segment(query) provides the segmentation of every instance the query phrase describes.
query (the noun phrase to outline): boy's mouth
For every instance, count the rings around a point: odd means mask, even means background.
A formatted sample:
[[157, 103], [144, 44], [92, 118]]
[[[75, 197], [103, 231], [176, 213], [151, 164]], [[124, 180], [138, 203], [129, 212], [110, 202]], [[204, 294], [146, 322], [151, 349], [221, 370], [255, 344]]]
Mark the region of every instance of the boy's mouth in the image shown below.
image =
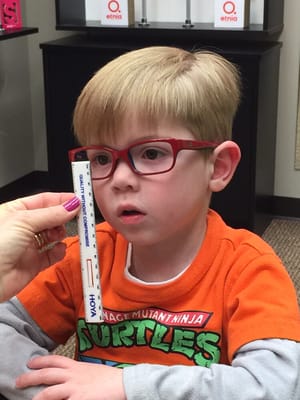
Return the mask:
[[145, 215], [145, 213], [140, 209], [134, 205], [127, 203], [129, 204], [124, 204], [120, 205], [117, 209], [117, 214], [119, 217], [128, 219], [136, 217], [141, 217]]
[[136, 208], [126, 207], [127, 206], [120, 208], [118, 213], [119, 217], [123, 224], [128, 225], [135, 225], [141, 223], [144, 219], [145, 213]]
[[120, 217], [136, 217], [145, 215], [146, 214], [139, 209], [134, 207], [128, 204], [129, 205], [120, 206], [117, 211], [117, 213], [119, 216]]
[[120, 214], [123, 216], [130, 216], [143, 214], [140, 211], [136, 210], [122, 210], [124, 211]]

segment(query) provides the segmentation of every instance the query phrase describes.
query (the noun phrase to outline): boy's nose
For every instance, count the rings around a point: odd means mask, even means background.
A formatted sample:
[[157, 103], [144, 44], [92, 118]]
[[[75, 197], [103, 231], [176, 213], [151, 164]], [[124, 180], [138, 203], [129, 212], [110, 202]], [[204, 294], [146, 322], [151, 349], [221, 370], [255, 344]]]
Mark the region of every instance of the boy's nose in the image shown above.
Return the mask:
[[122, 159], [119, 159], [116, 164], [112, 179], [113, 185], [116, 189], [123, 190], [129, 188], [135, 189], [136, 188], [138, 183], [139, 177], [132, 169], [128, 164], [128, 162]]

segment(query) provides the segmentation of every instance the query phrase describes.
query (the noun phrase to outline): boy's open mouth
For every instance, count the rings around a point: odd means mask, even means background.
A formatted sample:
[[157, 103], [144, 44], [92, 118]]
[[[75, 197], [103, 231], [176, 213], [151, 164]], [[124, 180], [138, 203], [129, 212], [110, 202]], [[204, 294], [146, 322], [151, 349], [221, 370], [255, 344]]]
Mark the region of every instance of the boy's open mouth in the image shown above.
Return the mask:
[[138, 215], [143, 214], [137, 210], [124, 210], [122, 213], [123, 216]]

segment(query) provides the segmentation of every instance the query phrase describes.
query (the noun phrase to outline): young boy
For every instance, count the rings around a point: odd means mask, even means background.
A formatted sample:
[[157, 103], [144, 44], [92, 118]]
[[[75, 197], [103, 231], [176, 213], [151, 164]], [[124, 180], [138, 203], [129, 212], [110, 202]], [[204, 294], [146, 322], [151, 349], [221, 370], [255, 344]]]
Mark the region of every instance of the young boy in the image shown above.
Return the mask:
[[[42, 273], [15, 298], [0, 307], [1, 364], [0, 392], [11, 399], [150, 400], [154, 399], [265, 400], [285, 399], [300, 400], [300, 319], [295, 291], [288, 274], [271, 248], [253, 233], [228, 227], [217, 213], [209, 209], [211, 194], [222, 190], [230, 182], [240, 159], [239, 146], [231, 140], [232, 123], [239, 102], [240, 84], [238, 72], [232, 64], [216, 54], [183, 50], [169, 47], [150, 47], [125, 54], [100, 69], [83, 90], [75, 109], [74, 126], [77, 137], [84, 147], [71, 152], [71, 160], [90, 159], [95, 200], [106, 221], [97, 227], [97, 239], [100, 262], [104, 320], [103, 324], [90, 324], [85, 321], [82, 290], [78, 238], [69, 238], [66, 242], [68, 246], [65, 259]], [[46, 354], [68, 339], [75, 331], [77, 335], [76, 361], [60, 356]]]

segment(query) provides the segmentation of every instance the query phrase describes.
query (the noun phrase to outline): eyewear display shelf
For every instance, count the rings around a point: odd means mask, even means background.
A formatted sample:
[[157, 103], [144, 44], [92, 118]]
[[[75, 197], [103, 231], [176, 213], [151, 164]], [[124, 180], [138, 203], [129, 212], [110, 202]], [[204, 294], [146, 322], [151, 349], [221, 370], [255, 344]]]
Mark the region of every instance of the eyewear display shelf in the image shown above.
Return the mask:
[[152, 45], [171, 45], [189, 49], [203, 49], [216, 51], [237, 65], [240, 69], [243, 86], [242, 100], [233, 126], [233, 138], [241, 147], [242, 159], [232, 182], [224, 191], [213, 195], [212, 208], [216, 209], [229, 224], [235, 227], [244, 227], [260, 233], [269, 221], [272, 208], [276, 131], [279, 66], [281, 44], [276, 40], [282, 28], [280, 24], [276, 28], [229, 31], [211, 29], [185, 29], [176, 24], [154, 24], [150, 22], [150, 26], [146, 27], [116, 28], [99, 28], [90, 30], [61, 39], [40, 44], [43, 55], [47, 134], [49, 186], [52, 191], [72, 190], [71, 168], [68, 161], [67, 151], [76, 145], [72, 130], [72, 116], [76, 100], [85, 84], [99, 68], [114, 58], [130, 50]]
[[[180, 31], [180, 36], [194, 34], [190, 32], [198, 32], [202, 39], [209, 38], [221, 38], [225, 40], [267, 40], [280, 33], [283, 27], [283, 20], [284, 0], [264, 0], [263, 9], [263, 19], [262, 24], [253, 24], [244, 29], [230, 29], [214, 28], [214, 23], [193, 23], [193, 28], [184, 28], [185, 32], [184, 34], [182, 27], [185, 17], [184, 15], [182, 19], [182, 23], [174, 23], [152, 22], [147, 26], [140, 26], [138, 22], [129, 27], [122, 27], [118, 29], [122, 29], [134, 35], [139, 35], [141, 30], [148, 30], [147, 34], [153, 37], [161, 35], [167, 35], [166, 30], [172, 30], [171, 35], [176, 31]], [[101, 25], [100, 21], [86, 21], [85, 4], [85, 0], [55, 0], [56, 8], [56, 28], [60, 30], [85, 31], [91, 33], [99, 33], [99, 29], [102, 29], [101, 36], [104, 30], [114, 34], [116, 29]], [[147, 6], [151, 7], [151, 1], [149, 1]]]

